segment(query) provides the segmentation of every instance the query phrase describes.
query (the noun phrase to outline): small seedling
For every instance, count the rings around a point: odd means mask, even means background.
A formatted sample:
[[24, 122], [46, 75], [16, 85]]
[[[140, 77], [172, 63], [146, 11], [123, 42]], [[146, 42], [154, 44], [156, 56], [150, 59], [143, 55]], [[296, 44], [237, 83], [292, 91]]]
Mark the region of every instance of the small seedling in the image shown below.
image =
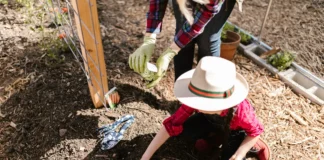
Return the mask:
[[274, 54], [268, 57], [268, 61], [271, 65], [275, 67], [280, 71], [282, 71], [290, 67], [295, 58], [295, 55], [288, 51], [282, 51], [284, 52], [280, 52], [276, 54]]
[[227, 39], [227, 33], [226, 35], [227, 31], [234, 31], [235, 27], [227, 22], [226, 22], [222, 30], [221, 35], [221, 39], [223, 40]]
[[241, 37], [241, 41], [240, 42], [245, 45], [247, 45], [251, 43], [252, 39], [252, 37], [248, 35], [241, 31], [240, 30], [239, 34]]

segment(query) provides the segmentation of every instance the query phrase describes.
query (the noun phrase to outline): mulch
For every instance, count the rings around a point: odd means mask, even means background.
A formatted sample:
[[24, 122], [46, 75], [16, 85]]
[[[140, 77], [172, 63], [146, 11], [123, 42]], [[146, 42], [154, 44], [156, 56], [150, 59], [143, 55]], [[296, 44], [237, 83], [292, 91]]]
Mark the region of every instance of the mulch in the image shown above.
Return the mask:
[[[141, 44], [145, 27], [145, 10], [147, 10], [147, 1], [129, 0], [131, 1], [98, 0], [98, 8], [105, 54], [105, 58], [110, 88], [116, 86], [121, 96], [121, 101], [116, 110], [107, 112], [104, 108], [94, 109], [90, 98], [86, 79], [71, 53], [61, 53], [65, 58], [64, 63], [60, 62], [48, 64], [48, 57], [38, 50], [37, 45], [38, 41], [23, 32], [19, 40], [15, 40], [18, 35], [14, 32], [17, 28], [23, 31], [30, 26], [12, 18], [9, 22], [5, 17], [11, 17], [22, 13], [8, 7], [0, 15], [0, 28], [9, 23], [14, 28], [6, 28], [6, 37], [1, 39], [0, 47], [4, 54], [0, 54], [0, 68], [6, 68], [0, 71], [0, 158], [17, 159], [138, 159], [142, 154], [161, 126], [161, 122], [178, 108], [178, 104], [173, 94], [174, 71], [172, 63], [166, 76], [157, 87], [149, 90], [145, 88], [145, 83], [139, 76], [128, 68], [128, 56]], [[235, 57], [234, 61], [237, 66], [237, 71], [245, 77], [250, 85], [250, 92], [248, 98], [255, 107], [257, 115], [266, 128], [261, 137], [271, 146], [273, 159], [314, 159], [324, 154], [324, 107], [313, 104], [308, 100], [294, 92], [274, 75], [255, 64], [250, 60], [238, 53]], [[323, 76], [323, 55], [318, 53], [323, 52], [322, 25], [323, 7], [321, 2], [313, 6], [313, 2], [292, 1], [275, 1], [264, 35], [265, 41], [270, 44], [274, 42], [279, 45], [299, 52], [298, 63], [314, 72], [318, 75]], [[118, 117], [127, 114], [133, 114], [136, 118], [135, 122], [127, 131], [123, 140], [114, 149], [107, 151], [101, 151], [97, 128], [112, 122]], [[234, 11], [230, 18], [232, 22], [257, 35], [265, 13], [266, 1], [244, 1], [244, 16]], [[171, 138], [166, 144], [161, 147], [154, 157], [156, 159], [199, 159], [191, 144], [176, 138]], [[158, 56], [171, 41], [174, 33], [175, 23], [169, 8], [164, 20], [163, 32], [159, 37], [156, 53], [151, 62], [155, 62]]]

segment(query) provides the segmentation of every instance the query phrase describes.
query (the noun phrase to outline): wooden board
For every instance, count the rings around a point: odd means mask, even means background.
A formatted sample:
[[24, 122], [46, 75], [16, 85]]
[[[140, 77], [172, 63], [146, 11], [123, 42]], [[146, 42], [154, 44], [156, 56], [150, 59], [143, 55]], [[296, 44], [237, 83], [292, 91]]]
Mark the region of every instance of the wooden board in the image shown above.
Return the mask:
[[102, 44], [100, 28], [100, 25], [98, 17], [96, 0], [71, 0], [73, 8], [78, 14], [74, 13], [75, 20], [77, 28], [79, 38], [81, 42], [81, 49], [84, 59], [88, 62], [84, 62], [85, 70], [87, 71], [89, 79], [88, 80], [88, 84], [93, 103], [96, 108], [103, 106], [103, 100], [105, 103], [104, 94], [108, 92], [108, 86], [106, 69]]

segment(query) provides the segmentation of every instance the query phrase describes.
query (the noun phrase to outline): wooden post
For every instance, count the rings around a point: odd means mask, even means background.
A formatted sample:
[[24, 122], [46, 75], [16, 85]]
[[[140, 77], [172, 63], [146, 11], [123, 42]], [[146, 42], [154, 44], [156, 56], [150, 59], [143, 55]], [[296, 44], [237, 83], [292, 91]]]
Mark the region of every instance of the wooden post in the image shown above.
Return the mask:
[[104, 94], [108, 92], [108, 86], [106, 69], [103, 50], [101, 36], [99, 19], [98, 18], [97, 7], [96, 0], [71, 0], [73, 8], [77, 13], [74, 13], [75, 20], [77, 28], [78, 34], [79, 39], [80, 39], [82, 55], [87, 62], [84, 62], [85, 69], [88, 74], [88, 84], [93, 103], [96, 108], [103, 106], [103, 101], [105, 102]]

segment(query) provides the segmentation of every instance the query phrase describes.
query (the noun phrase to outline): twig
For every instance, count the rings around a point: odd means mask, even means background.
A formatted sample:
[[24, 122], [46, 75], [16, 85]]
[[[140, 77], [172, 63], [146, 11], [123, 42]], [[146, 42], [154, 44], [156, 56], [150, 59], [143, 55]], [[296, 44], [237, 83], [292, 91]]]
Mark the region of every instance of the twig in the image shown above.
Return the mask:
[[[0, 158], [9, 158], [5, 155], [3, 154], [0, 154]], [[8, 159], [6, 159], [6, 160], [7, 160]]]
[[108, 158], [108, 156], [106, 155], [95, 155], [95, 157], [100, 158]]
[[305, 139], [294, 143], [290, 143], [288, 144], [294, 145], [302, 143], [307, 141], [313, 138], [314, 137], [309, 137]]
[[318, 157], [317, 155], [318, 159], [319, 160], [324, 160], [322, 158], [320, 148], [318, 151]]
[[285, 110], [299, 123], [306, 126], [309, 124], [305, 121], [299, 116], [295, 113], [287, 109]]
[[186, 154], [190, 156], [191, 157], [193, 157], [191, 158], [197, 160], [197, 158], [196, 158], [190, 154], [186, 152]]
[[273, 89], [273, 87], [270, 83], [267, 77], [268, 76], [264, 76], [268, 84], [271, 89], [272, 91]]
[[124, 98], [118, 103], [121, 104], [119, 103], [124, 102], [128, 100], [135, 100], [135, 98], [133, 97], [127, 97], [129, 98]]
[[316, 121], [318, 121], [323, 124], [324, 124], [324, 121], [323, 121], [319, 119]]
[[303, 118], [308, 122], [309, 122], [310, 125], [314, 124], [313, 123], [306, 115], [302, 115]]
[[0, 117], [5, 118], [5, 115], [1, 113], [1, 110], [0, 112]]
[[263, 58], [267, 58], [267, 57], [277, 53], [282, 50], [279, 48], [275, 48], [273, 49], [268, 51], [263, 53], [263, 54], [260, 55], [260, 58], [265, 59]]
[[[309, 124], [305, 121], [299, 116], [295, 113], [287, 109], [285, 109], [296, 121], [303, 125], [307, 126]], [[284, 97], [286, 96], [282, 96], [284, 99], [290, 106], [290, 107], [294, 108], [293, 107], [289, 101]]]
[[250, 69], [251, 66], [248, 66], [241, 63], [242, 65], [239, 66], [249, 71], [251, 71], [251, 67]]
[[116, 113], [109, 112], [105, 112], [105, 115], [108, 117], [116, 118], [120, 116], [120, 114]]
[[318, 159], [321, 160], [323, 160], [321, 155], [321, 151], [323, 151], [324, 153], [324, 148], [322, 144], [323, 143], [319, 143], [318, 155]]
[[311, 128], [309, 128], [317, 132], [323, 132], [324, 134], [324, 129], [313, 127]]
[[77, 130], [70, 126], [69, 127], [69, 128], [76, 132], [79, 132]]
[[319, 143], [319, 147], [322, 152], [324, 153], [324, 147], [322, 143]]
[[137, 108], [129, 107], [125, 107], [127, 108], [136, 110], [144, 112], [148, 114], [150, 114], [150, 112]]

